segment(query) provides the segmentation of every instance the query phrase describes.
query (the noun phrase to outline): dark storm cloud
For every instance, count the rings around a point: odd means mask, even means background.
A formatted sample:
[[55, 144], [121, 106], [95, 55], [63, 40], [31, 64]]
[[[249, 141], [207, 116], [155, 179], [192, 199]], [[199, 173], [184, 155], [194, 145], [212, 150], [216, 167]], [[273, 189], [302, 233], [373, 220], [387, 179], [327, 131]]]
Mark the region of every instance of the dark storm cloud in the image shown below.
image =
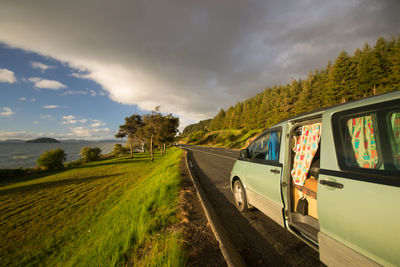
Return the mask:
[[313, 0], [301, 1], [177, 1], [45, 1], [5, 2], [0, 10], [0, 41], [51, 56], [86, 69], [91, 73], [88, 77], [102, 84], [115, 100], [124, 103], [139, 104], [143, 109], [158, 105], [187, 118], [198, 119], [213, 115], [221, 107], [226, 107], [253, 95], [267, 87], [288, 82], [293, 77], [305, 76], [312, 69], [325, 67], [329, 59], [333, 60], [342, 49], [351, 53], [366, 42], [374, 43], [379, 36], [389, 37], [399, 34], [400, 19], [398, 15], [400, 8], [399, 1], [364, 0], [322, 1]]

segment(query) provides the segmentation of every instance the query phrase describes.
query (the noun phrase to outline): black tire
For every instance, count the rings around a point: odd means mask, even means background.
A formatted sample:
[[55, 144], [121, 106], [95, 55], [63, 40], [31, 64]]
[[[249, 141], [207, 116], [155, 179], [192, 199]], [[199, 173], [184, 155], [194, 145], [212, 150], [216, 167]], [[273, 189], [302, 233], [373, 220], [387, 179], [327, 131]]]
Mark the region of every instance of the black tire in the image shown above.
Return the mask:
[[248, 204], [245, 190], [240, 180], [236, 180], [234, 183], [233, 188], [233, 194], [235, 205], [240, 212], [244, 212], [248, 211]]

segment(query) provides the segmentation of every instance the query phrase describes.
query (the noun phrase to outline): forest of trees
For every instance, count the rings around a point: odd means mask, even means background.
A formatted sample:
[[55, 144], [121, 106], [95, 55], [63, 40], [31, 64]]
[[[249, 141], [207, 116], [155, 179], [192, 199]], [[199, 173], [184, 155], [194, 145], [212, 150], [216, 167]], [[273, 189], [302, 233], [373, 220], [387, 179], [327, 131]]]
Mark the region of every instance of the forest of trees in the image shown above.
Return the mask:
[[[227, 129], [265, 129], [286, 118], [302, 113], [320, 108], [400, 89], [400, 37], [389, 41], [383, 38], [378, 39], [376, 44], [373, 48], [367, 42], [362, 49], [357, 49], [352, 57], [343, 50], [333, 63], [329, 62], [326, 68], [309, 73], [306, 79], [291, 80], [291, 84], [275, 86], [267, 89], [253, 97], [228, 108], [227, 110], [221, 109], [217, 115], [209, 122], [208, 130], [213, 131]], [[197, 129], [192, 124], [192, 129]]]

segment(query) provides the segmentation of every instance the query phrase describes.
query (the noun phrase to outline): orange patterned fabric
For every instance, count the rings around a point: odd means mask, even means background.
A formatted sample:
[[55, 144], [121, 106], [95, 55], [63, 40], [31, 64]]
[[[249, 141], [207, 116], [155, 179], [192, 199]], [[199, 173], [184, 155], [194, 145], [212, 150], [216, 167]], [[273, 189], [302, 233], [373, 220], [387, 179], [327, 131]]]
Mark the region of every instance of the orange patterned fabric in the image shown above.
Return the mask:
[[294, 183], [297, 185], [303, 186], [310, 168], [312, 160], [313, 159], [318, 148], [319, 143], [321, 134], [321, 123], [316, 123], [314, 124], [306, 125], [302, 126], [302, 133], [297, 142], [295, 149], [295, 156], [293, 166], [291, 173]]

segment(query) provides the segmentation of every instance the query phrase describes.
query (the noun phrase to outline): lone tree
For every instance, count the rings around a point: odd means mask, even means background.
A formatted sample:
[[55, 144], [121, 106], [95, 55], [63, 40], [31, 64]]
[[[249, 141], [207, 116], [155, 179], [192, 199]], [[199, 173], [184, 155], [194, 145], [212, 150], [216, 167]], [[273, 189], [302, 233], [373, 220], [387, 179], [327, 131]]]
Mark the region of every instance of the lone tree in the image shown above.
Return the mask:
[[166, 143], [172, 143], [178, 131], [179, 123], [179, 118], [173, 116], [172, 114], [169, 114], [163, 117], [162, 116], [162, 121], [159, 134], [158, 135], [159, 143], [162, 144], [161, 151], [161, 155], [163, 155], [163, 152], [166, 153]]
[[159, 140], [159, 133], [161, 132], [162, 128], [163, 120], [163, 116], [158, 112], [160, 107], [156, 107], [155, 111], [152, 111], [151, 114], [147, 114], [143, 116], [144, 127], [143, 128], [142, 135], [148, 140], [149, 144], [150, 151], [151, 157], [151, 161], [154, 161], [154, 142]]
[[139, 130], [144, 126], [143, 121], [141, 116], [137, 114], [125, 118], [125, 124], [119, 126], [119, 130], [117, 134], [114, 136], [117, 138], [122, 138], [128, 136], [128, 139], [130, 147], [130, 152], [131, 158], [133, 158], [134, 144], [134, 139], [136, 136]]

